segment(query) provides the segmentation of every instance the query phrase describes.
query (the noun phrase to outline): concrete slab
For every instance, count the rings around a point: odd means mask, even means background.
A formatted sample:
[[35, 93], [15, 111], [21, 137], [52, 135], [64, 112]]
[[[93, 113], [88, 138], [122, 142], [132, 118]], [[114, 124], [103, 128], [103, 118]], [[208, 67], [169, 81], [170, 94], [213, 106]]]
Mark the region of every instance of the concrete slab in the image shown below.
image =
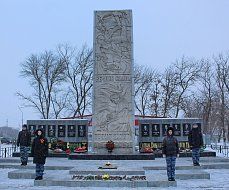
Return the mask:
[[209, 173], [204, 171], [190, 170], [186, 171], [188, 170], [178, 170], [176, 173], [176, 179], [184, 180], [195, 179], [210, 179], [210, 175]]
[[122, 167], [115, 169], [100, 169], [92, 168], [94, 169], [86, 168], [80, 168], [76, 167], [78, 168], [74, 168], [69, 171], [69, 174], [76, 175], [90, 175], [88, 174], [95, 175], [102, 175], [106, 174], [113, 175], [145, 175], [145, 171], [144, 170], [139, 168], [140, 169], [128, 168]]
[[[205, 151], [200, 153], [200, 157], [216, 157], [216, 152], [212, 151]], [[178, 155], [180, 155], [180, 157], [192, 157], [192, 152], [182, 152]], [[162, 154], [160, 153], [155, 153], [155, 158], [162, 158]]]
[[[210, 164], [204, 164], [200, 166], [191, 166], [193, 165], [187, 166], [176, 166], [176, 170], [194, 170], [198, 169], [196, 170], [203, 169], [229, 169], [229, 164], [223, 163], [212, 163]], [[166, 166], [144, 166], [143, 169], [146, 170], [166, 170]]]
[[216, 163], [229, 162], [229, 158], [225, 158], [217, 157], [214, 158], [210, 157], [203, 157], [205, 158], [201, 158], [201, 162], [204, 163], [212, 163], [212, 162]]
[[35, 177], [35, 170], [23, 169], [19, 170], [16, 170], [8, 172], [8, 178], [13, 179], [34, 179]]
[[[10, 168], [17, 169], [34, 169], [35, 171], [35, 164], [28, 165], [26, 166], [22, 166], [19, 164], [12, 164], [14, 163], [10, 164], [0, 163], [0, 168], [3, 169], [12, 169]], [[69, 170], [73, 168], [74, 167], [68, 166], [45, 166], [45, 170]]]
[[164, 180], [166, 181], [148, 181], [147, 187], [177, 187], [177, 182], [175, 181], [168, 181]]
[[140, 153], [136, 154], [103, 154], [91, 154], [89, 153], [83, 154], [71, 153], [68, 158], [71, 160], [155, 160], [155, 155], [153, 154], [144, 154]]
[[[0, 163], [21, 163], [21, 160], [18, 158], [0, 158]], [[28, 160], [28, 163], [32, 162], [32, 160]]]
[[[176, 177], [174, 178], [181, 180], [198, 179], [210, 179], [210, 174], [207, 172], [203, 170], [176, 170]], [[167, 180], [167, 172], [165, 171], [148, 171], [150, 172], [146, 172], [146, 176], [148, 181], [158, 181]]]
[[36, 180], [38, 181], [34, 181], [34, 185], [37, 186], [56, 186], [73, 187], [127, 187], [131, 188], [136, 187], [147, 187], [147, 182], [127, 181], [102, 181], [98, 180], [88, 181], [76, 181], [72, 180], [66, 181], [45, 180]]

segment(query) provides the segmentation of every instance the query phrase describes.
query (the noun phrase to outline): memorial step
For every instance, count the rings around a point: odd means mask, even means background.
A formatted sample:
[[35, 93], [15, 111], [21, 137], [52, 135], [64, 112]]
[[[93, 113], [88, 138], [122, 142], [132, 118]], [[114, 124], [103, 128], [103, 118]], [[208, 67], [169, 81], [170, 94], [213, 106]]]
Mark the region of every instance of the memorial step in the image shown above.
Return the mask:
[[[21, 160], [17, 158], [0, 158], [0, 163], [21, 163]], [[28, 160], [28, 163], [32, 162], [32, 160]]]
[[124, 169], [125, 168], [117, 169], [103, 169], [93, 170], [87, 169], [89, 170], [83, 170], [76, 168], [69, 170], [69, 174], [74, 175], [102, 175], [106, 174], [113, 175], [145, 175], [145, 171], [142, 169], [129, 169], [131, 168], [127, 169], [128, 168]]
[[[197, 179], [210, 179], [210, 174], [207, 172], [203, 170], [176, 170], [176, 179], [182, 180]], [[161, 170], [157, 171], [153, 170], [155, 171], [146, 172], [147, 180], [151, 181], [154, 180], [159, 180], [163, 179], [166, 180], [167, 178], [167, 172]]]
[[83, 154], [71, 153], [68, 158], [71, 160], [155, 160], [155, 155], [153, 154], [145, 154], [141, 153], [137, 154], [91, 154], [89, 153]]
[[[98, 172], [84, 173], [82, 170], [82, 173], [71, 173], [67, 171], [60, 170], [56, 172], [50, 170], [48, 171], [46, 170], [44, 175], [44, 179], [46, 180], [50, 179], [51, 180], [64, 180], [70, 180], [73, 175], [85, 176], [90, 175], [94, 176], [98, 175], [102, 175], [106, 174], [114, 176], [125, 176], [123, 175], [130, 176], [146, 176], [147, 181], [165, 181], [167, 180], [167, 176], [166, 172], [159, 171], [147, 172], [140, 172], [132, 173], [129, 171], [123, 172], [125, 171], [118, 171], [114, 173], [106, 173]], [[210, 175], [208, 172], [200, 170], [178, 170], [180, 171], [176, 171], [176, 179], [182, 180], [197, 179], [210, 179]], [[19, 170], [16, 170], [8, 172], [8, 178], [13, 179], [34, 179], [35, 177], [35, 170], [23, 169]]]
[[175, 181], [172, 182], [168, 181], [121, 181], [101, 180], [92, 180], [88, 181], [78, 180], [55, 180], [46, 179], [42, 180], [35, 180], [34, 183], [35, 186], [55, 186], [74, 187], [118, 187], [127, 187], [131, 188], [142, 187], [171, 187], [169, 186], [175, 187], [177, 186], [177, 182]]
[[[32, 165], [22, 166], [19, 164], [10, 164], [0, 163], [0, 168], [3, 169], [31, 169], [35, 170], [35, 164]], [[73, 166], [45, 166], [45, 170], [69, 170], [73, 168]]]
[[[187, 166], [176, 166], [176, 170], [191, 170], [208, 169], [229, 169], [229, 163], [213, 163], [209, 164], [203, 164], [200, 166], [191, 166], [193, 165]], [[143, 169], [146, 170], [166, 170], [166, 166], [144, 166]]]

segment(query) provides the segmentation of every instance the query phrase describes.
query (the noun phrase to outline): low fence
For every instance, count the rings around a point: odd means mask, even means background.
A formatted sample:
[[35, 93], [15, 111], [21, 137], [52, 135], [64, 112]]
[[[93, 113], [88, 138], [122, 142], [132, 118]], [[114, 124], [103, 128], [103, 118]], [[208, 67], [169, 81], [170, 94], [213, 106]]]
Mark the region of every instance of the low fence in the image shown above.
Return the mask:
[[211, 149], [215, 150], [216, 152], [221, 154], [226, 157], [229, 157], [229, 146], [219, 145], [215, 145], [211, 144], [213, 145], [209, 145]]
[[0, 158], [12, 157], [13, 153], [14, 152], [15, 152], [19, 151], [19, 147], [18, 147], [14, 145], [13, 145], [9, 147], [4, 147], [2, 148], [1, 146], [0, 154]]

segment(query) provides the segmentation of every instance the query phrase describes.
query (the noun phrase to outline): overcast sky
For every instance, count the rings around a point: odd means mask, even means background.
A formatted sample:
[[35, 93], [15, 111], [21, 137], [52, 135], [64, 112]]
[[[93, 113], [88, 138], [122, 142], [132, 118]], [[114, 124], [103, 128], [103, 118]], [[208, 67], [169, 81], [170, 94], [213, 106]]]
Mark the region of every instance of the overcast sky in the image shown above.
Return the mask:
[[[214, 54], [229, 51], [229, 0], [154, 0], [32, 0], [0, 0], [0, 84], [1, 88], [0, 99], [0, 126], [6, 125], [8, 120], [8, 125], [14, 127], [19, 127], [22, 119], [22, 114], [18, 107], [23, 104], [14, 94], [18, 91], [29, 94], [31, 90], [26, 80], [20, 77], [20, 64], [32, 53], [40, 53], [46, 50], [51, 50], [61, 43], [69, 43], [72, 45], [80, 47], [85, 43], [92, 48], [93, 36], [93, 14], [94, 10], [111, 10], [132, 9], [133, 13], [134, 53], [135, 62], [142, 65], [148, 65], [154, 69], [161, 70], [183, 55], [197, 58], [206, 57], [210, 57]], [[38, 119], [40, 116], [27, 108], [22, 108], [24, 120], [31, 119]]]

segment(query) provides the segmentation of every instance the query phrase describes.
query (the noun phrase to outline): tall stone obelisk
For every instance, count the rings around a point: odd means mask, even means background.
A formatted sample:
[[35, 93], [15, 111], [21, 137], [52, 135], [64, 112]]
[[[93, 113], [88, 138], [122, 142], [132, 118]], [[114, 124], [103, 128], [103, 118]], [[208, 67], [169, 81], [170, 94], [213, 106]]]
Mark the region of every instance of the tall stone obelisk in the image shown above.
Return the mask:
[[93, 91], [93, 141], [94, 151], [99, 153], [106, 151], [105, 145], [107, 141], [112, 140], [115, 144], [114, 153], [132, 153], [133, 151], [134, 106], [133, 83], [133, 45], [132, 22], [132, 10], [122, 10], [120, 11], [95, 11], [94, 18], [94, 68]]

